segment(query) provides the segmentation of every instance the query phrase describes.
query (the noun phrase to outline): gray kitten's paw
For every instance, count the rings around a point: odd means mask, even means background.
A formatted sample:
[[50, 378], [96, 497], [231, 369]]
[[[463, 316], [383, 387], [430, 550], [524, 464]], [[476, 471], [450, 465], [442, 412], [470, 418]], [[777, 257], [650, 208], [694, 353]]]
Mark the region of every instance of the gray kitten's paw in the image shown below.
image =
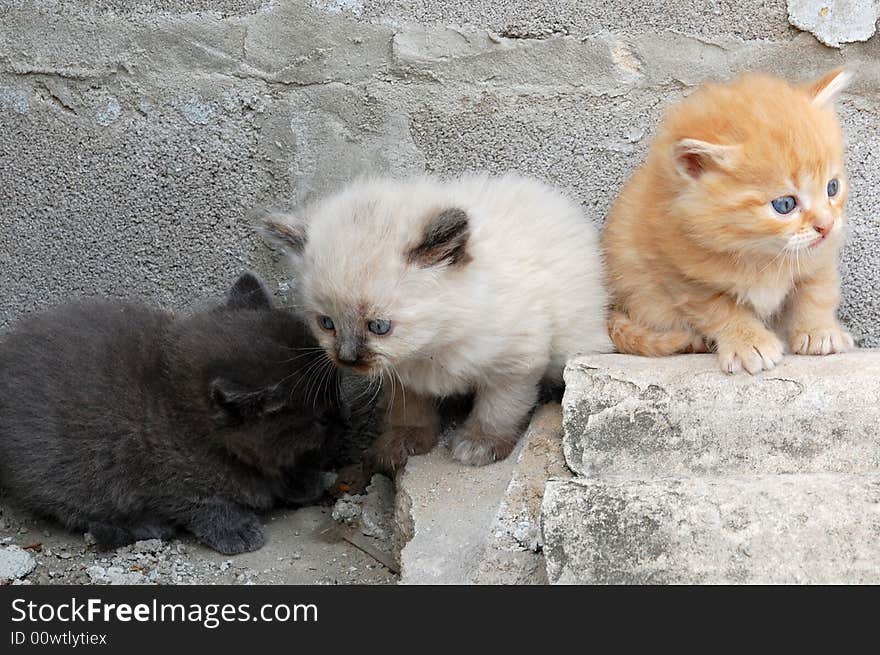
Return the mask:
[[241, 524], [237, 526], [228, 528], [221, 528], [215, 531], [210, 540], [202, 538], [205, 544], [223, 554], [231, 555], [258, 550], [265, 544], [265, 536], [258, 519], [254, 516], [254, 521]]
[[223, 554], [231, 555], [258, 550], [265, 544], [265, 536], [259, 518], [252, 512], [244, 510], [234, 506], [225, 506], [221, 505], [203, 509], [201, 513], [189, 527], [192, 532], [202, 543]]
[[454, 434], [451, 445], [453, 459], [467, 465], [474, 466], [482, 466], [505, 459], [513, 450], [516, 440], [506, 437], [501, 437], [467, 429], [461, 429]]

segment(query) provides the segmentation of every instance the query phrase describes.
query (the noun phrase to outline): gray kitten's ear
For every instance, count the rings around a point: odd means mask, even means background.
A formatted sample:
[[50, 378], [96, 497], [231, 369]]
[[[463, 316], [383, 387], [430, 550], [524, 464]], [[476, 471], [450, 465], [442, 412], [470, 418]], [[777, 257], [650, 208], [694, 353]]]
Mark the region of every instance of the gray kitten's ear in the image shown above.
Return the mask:
[[284, 406], [283, 399], [275, 387], [261, 388], [251, 388], [226, 378], [216, 378], [211, 381], [209, 390], [211, 405], [216, 410], [215, 419], [233, 423], [238, 423], [257, 418], [267, 413], [276, 412]]
[[262, 210], [252, 212], [252, 221], [267, 242], [280, 247], [294, 255], [301, 255], [306, 245], [307, 236], [305, 219], [293, 214]]
[[430, 219], [419, 243], [408, 250], [406, 254], [409, 262], [423, 268], [445, 264], [453, 266], [464, 265], [471, 260], [466, 248], [470, 233], [469, 217], [464, 210], [457, 208], [450, 208], [441, 211]]
[[268, 310], [273, 307], [271, 296], [262, 280], [255, 274], [251, 272], [246, 272], [241, 274], [227, 294], [227, 308], [232, 309]]

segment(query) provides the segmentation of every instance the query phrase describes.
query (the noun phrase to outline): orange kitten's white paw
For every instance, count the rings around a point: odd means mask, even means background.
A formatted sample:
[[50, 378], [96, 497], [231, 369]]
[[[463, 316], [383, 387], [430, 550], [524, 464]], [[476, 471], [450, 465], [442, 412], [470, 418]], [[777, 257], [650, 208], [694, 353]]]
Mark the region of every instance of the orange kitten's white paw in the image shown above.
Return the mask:
[[744, 370], [751, 374], [755, 374], [763, 370], [770, 370], [783, 359], [783, 344], [776, 336], [768, 331], [763, 335], [755, 335], [757, 337], [748, 341], [736, 342], [724, 342], [718, 344], [718, 350], [719, 362], [722, 370], [728, 373], [738, 373]]
[[474, 466], [482, 466], [505, 459], [512, 451], [516, 442], [511, 439], [464, 428], [457, 431], [453, 436], [451, 446], [453, 459], [467, 465]]
[[792, 332], [791, 341], [791, 349], [794, 354], [817, 355], [823, 355], [846, 352], [854, 348], [854, 341], [850, 334], [838, 326], [834, 326], [830, 328], [814, 329], [797, 329]]

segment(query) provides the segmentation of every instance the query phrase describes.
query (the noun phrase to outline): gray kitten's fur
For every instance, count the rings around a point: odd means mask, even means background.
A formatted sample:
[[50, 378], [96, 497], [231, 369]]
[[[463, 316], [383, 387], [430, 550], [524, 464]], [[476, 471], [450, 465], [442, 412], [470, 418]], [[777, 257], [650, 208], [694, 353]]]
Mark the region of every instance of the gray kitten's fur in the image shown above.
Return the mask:
[[273, 308], [267, 292], [255, 275], [243, 274], [231, 290], [226, 305], [181, 319], [155, 308], [115, 301], [81, 301], [26, 319], [0, 341], [0, 484], [25, 506], [77, 530], [89, 530], [104, 548], [147, 538], [166, 538], [182, 527], [213, 549], [229, 554], [258, 549], [265, 540], [256, 512], [280, 503], [300, 504], [314, 501], [322, 494], [321, 473], [344, 425], [337, 401], [337, 375], [306, 328], [290, 313]]

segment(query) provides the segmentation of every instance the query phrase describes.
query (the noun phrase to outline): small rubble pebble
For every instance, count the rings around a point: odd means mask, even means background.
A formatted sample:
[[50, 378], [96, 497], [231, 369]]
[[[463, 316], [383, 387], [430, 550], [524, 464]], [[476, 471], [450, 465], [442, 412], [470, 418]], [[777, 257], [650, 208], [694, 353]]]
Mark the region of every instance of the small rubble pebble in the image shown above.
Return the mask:
[[353, 525], [360, 517], [362, 512], [363, 495], [356, 495], [345, 494], [337, 500], [331, 512], [331, 516], [335, 521]]
[[392, 481], [384, 475], [375, 474], [363, 494], [346, 494], [339, 498], [333, 508], [331, 514], [333, 519], [346, 525], [358, 527], [365, 536], [373, 537], [379, 539], [386, 539], [390, 537], [393, 523], [394, 487]]
[[148, 582], [144, 574], [139, 571], [124, 571], [120, 566], [111, 566], [106, 568], [98, 565], [94, 565], [87, 568], [87, 573], [92, 582], [96, 584], [124, 585], [127, 584], [144, 584]]
[[36, 566], [36, 560], [30, 553], [17, 546], [4, 546], [0, 551], [0, 580], [17, 580], [24, 577], [33, 571]]
[[152, 554], [161, 551], [164, 545], [161, 539], [153, 539], [138, 541], [132, 545], [131, 550], [134, 553], [143, 554], [148, 553]]
[[[184, 533], [171, 540], [147, 539], [110, 550], [102, 549], [89, 533], [72, 533], [55, 524], [45, 523], [10, 505], [0, 497], [0, 584], [54, 585], [61, 584], [86, 585], [159, 584], [269, 584], [291, 582], [298, 584], [386, 584], [395, 582], [396, 576], [383, 567], [369, 568], [374, 560], [346, 541], [328, 543], [325, 534], [330, 520], [331, 506], [274, 512], [266, 517], [268, 525], [277, 527], [263, 550], [228, 558], [206, 548]], [[357, 571], [349, 570], [352, 563], [357, 564]], [[363, 497], [357, 497], [354, 504], [359, 504]], [[329, 475], [325, 482], [334, 482]], [[376, 548], [383, 548], [376, 539]]]

